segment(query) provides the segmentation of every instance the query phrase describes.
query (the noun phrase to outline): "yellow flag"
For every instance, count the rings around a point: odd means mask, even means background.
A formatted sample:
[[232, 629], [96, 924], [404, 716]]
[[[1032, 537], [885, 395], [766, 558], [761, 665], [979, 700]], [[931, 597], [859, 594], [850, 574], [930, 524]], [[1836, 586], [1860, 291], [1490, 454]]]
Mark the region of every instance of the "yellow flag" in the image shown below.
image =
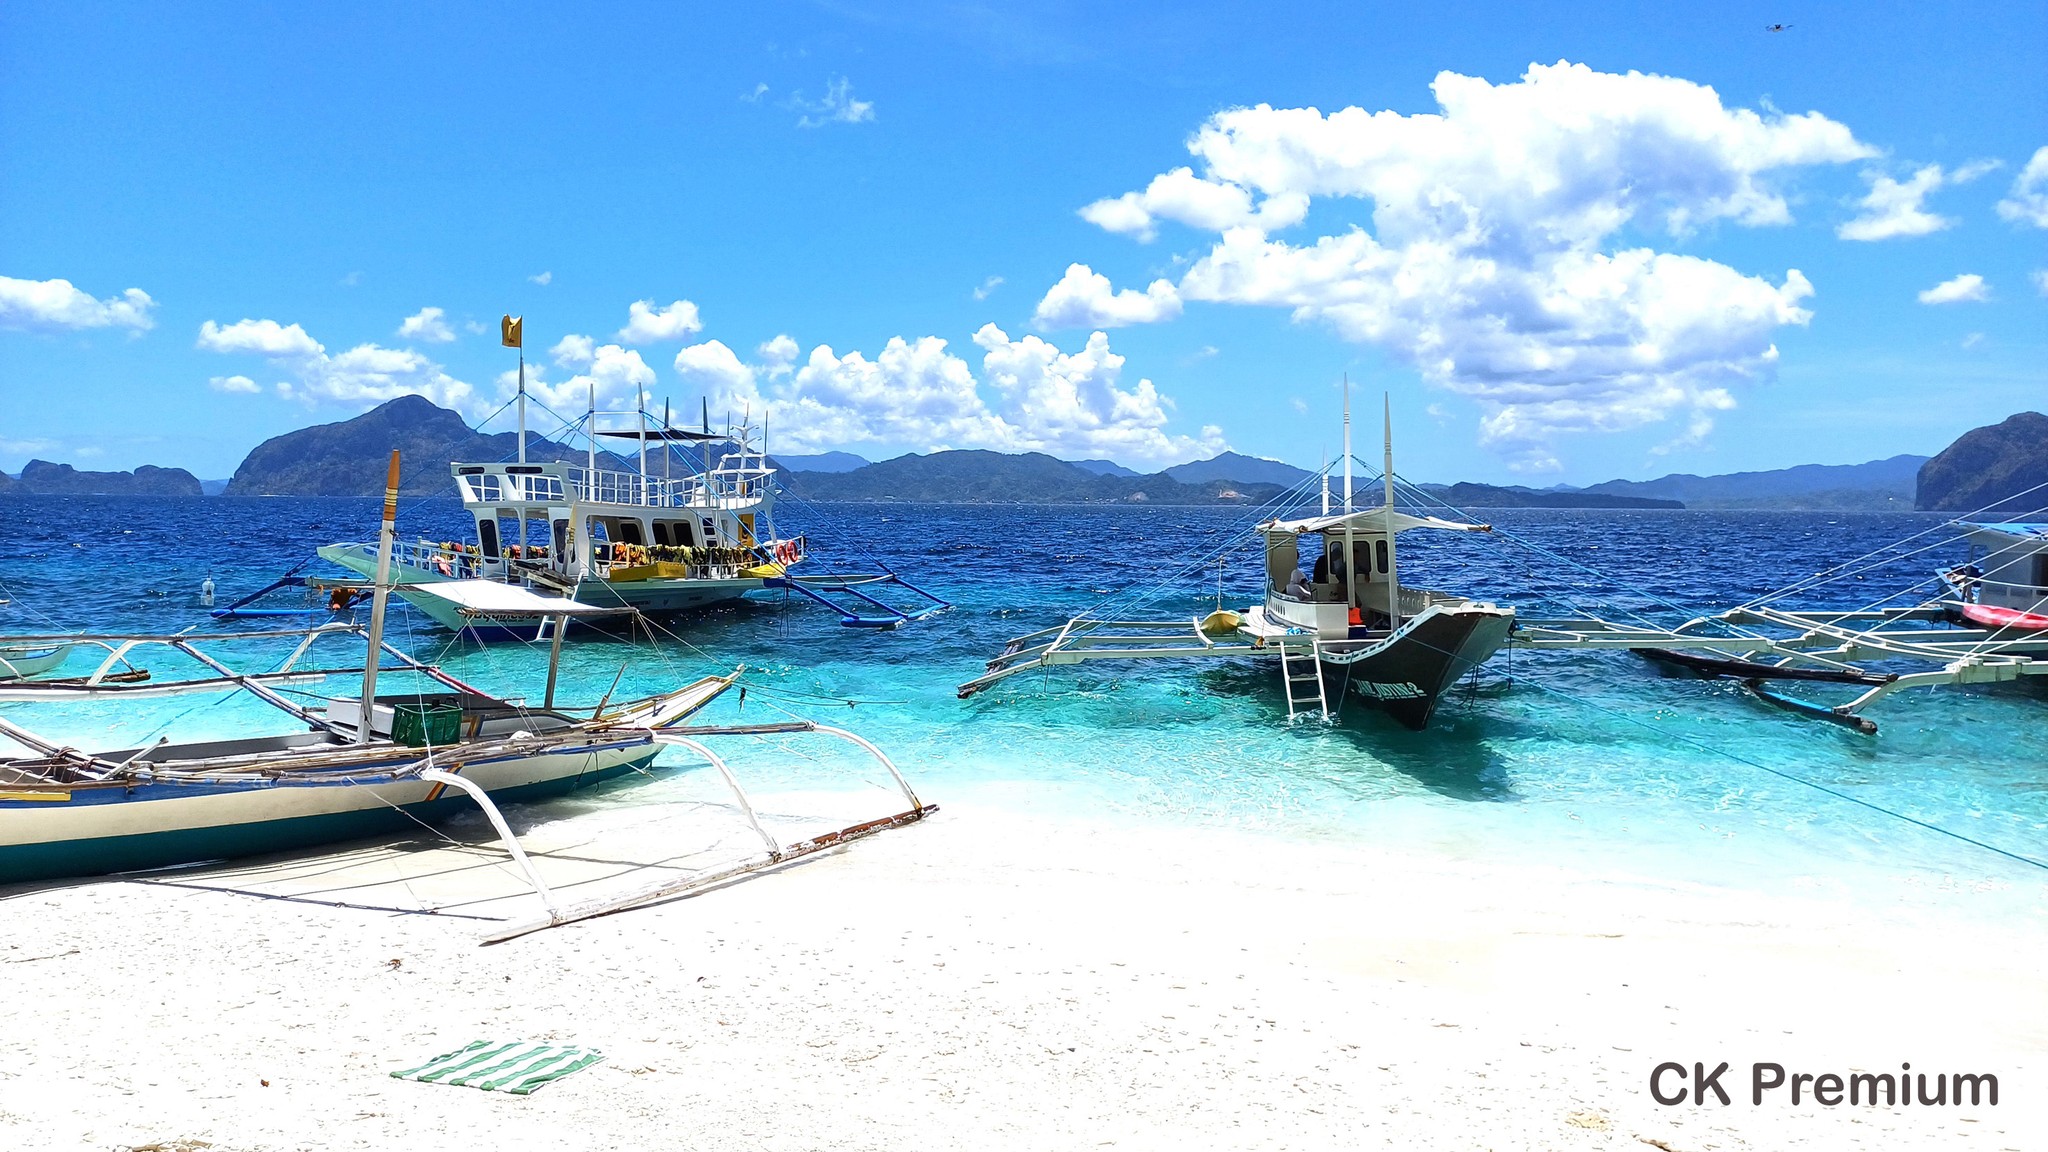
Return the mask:
[[514, 317], [507, 315], [502, 318], [501, 325], [501, 341], [503, 346], [516, 348], [523, 347], [523, 335], [522, 331], [523, 317]]

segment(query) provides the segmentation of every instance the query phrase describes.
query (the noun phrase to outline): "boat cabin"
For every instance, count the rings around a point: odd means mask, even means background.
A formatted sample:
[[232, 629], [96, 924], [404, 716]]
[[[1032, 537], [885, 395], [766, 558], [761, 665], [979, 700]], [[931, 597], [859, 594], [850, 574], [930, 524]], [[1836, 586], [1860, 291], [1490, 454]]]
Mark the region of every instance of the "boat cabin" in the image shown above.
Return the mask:
[[1951, 576], [1966, 597], [1980, 604], [2029, 613], [2048, 613], [2048, 523], [1965, 523], [1969, 549], [1968, 563]]
[[1422, 610], [1436, 593], [1401, 587], [1396, 555], [1397, 534], [1419, 527], [1461, 531], [1490, 531], [1490, 526], [1455, 522], [1375, 508], [1262, 523], [1267, 576], [1266, 607], [1268, 617], [1323, 638], [1356, 638], [1385, 633]]

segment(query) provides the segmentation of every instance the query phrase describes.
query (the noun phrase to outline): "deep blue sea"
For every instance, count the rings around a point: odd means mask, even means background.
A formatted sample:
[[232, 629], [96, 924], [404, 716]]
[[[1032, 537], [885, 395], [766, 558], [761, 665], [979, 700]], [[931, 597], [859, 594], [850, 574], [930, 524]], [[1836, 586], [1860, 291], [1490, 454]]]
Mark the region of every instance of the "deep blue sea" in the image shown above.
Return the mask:
[[[1995, 906], [2035, 917], [2048, 909], [2048, 871], [1908, 822], [1903, 816], [2041, 861], [2048, 851], [2048, 683], [1901, 692], [1874, 707], [1875, 737], [1776, 710], [1729, 684], [1668, 675], [1627, 653], [1503, 654], [1441, 708], [1431, 731], [1410, 733], [1363, 706], [1348, 707], [1339, 725], [1287, 724], [1280, 682], [1272, 668], [1159, 662], [1029, 672], [967, 703], [953, 692], [1012, 636], [1054, 624], [1107, 598], [1133, 617], [1185, 618], [1214, 607], [1220, 564], [1224, 603], [1243, 607], [1259, 588], [1259, 558], [1243, 509], [861, 505], [782, 509], [784, 532], [806, 531], [826, 568], [870, 569], [879, 561], [955, 603], [952, 611], [893, 632], [846, 628], [823, 608], [773, 594], [670, 623], [675, 634], [651, 646], [602, 637], [572, 640], [565, 653], [563, 699], [624, 697], [743, 662], [756, 689], [738, 711], [755, 720], [780, 707], [857, 729], [887, 748], [931, 800], [965, 796], [1050, 813], [1364, 842], [1466, 859], [1572, 867], [1602, 874], [1806, 890], [1827, 897], [1891, 900], [1961, 888], [2006, 895]], [[1494, 535], [1410, 532], [1400, 539], [1403, 582], [1499, 600], [1532, 617], [1592, 613], [1670, 623], [1742, 602], [1871, 552], [1861, 571], [1788, 600], [1796, 606], [1841, 607], [1884, 601], [1961, 557], [1959, 545], [1913, 551], [1943, 539], [1940, 516], [1917, 514], [1487, 510]], [[0, 631], [213, 629], [197, 597], [210, 575], [223, 605], [310, 556], [316, 544], [374, 538], [375, 500], [37, 498], [0, 505]], [[246, 697], [171, 697], [121, 706], [0, 704], [16, 722], [104, 747], [150, 736], [290, 726]], [[468, 646], [394, 600], [392, 641], [489, 690], [539, 697], [545, 654], [520, 645]], [[454, 500], [424, 499], [401, 507], [400, 537], [467, 539], [467, 520]]]

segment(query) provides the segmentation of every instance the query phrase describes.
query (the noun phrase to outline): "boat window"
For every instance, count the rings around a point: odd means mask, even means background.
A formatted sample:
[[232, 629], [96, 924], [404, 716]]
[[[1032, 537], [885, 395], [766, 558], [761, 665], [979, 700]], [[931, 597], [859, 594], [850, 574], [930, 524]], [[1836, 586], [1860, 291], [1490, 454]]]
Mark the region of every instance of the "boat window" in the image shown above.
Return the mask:
[[672, 542], [667, 522], [655, 521], [652, 526], [654, 542], [657, 546], [670, 546]]
[[2048, 587], [2048, 551], [2034, 555], [2034, 569], [2033, 584], [2038, 587]]
[[1388, 541], [1383, 538], [1375, 542], [1375, 554], [1377, 570], [1383, 574], [1389, 572], [1389, 548]]
[[558, 558], [566, 558], [568, 554], [569, 521], [565, 520], [554, 520], [553, 525], [553, 551]]
[[497, 560], [500, 556], [498, 525], [494, 519], [478, 520], [478, 534], [481, 554], [488, 560]]
[[619, 542], [634, 545], [642, 545], [646, 543], [642, 535], [642, 529], [639, 521], [628, 519], [621, 519], [617, 525]]

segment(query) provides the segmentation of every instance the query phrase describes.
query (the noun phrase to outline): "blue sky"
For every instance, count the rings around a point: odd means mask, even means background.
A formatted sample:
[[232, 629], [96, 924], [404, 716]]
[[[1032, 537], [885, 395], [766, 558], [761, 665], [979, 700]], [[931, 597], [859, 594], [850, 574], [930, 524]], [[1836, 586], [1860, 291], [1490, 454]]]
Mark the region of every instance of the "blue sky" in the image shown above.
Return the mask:
[[844, 448], [874, 458], [939, 446], [1037, 449], [1153, 467], [1228, 447], [1312, 465], [1336, 442], [1337, 378], [1348, 371], [1367, 407], [1391, 392], [1403, 472], [1420, 479], [1550, 483], [1831, 463], [1937, 450], [1965, 429], [2048, 403], [2048, 157], [2048, 21], [2043, 5], [1283, 5], [1066, 6], [775, 4], [734, 12], [708, 6], [146, 6], [9, 2], [0, 20], [0, 469], [40, 456], [93, 468], [158, 463], [224, 477], [260, 439], [418, 390], [481, 417], [498, 407], [511, 357], [494, 339], [499, 313], [525, 314], [537, 386], [564, 408], [585, 392], [770, 406], [772, 449]]

